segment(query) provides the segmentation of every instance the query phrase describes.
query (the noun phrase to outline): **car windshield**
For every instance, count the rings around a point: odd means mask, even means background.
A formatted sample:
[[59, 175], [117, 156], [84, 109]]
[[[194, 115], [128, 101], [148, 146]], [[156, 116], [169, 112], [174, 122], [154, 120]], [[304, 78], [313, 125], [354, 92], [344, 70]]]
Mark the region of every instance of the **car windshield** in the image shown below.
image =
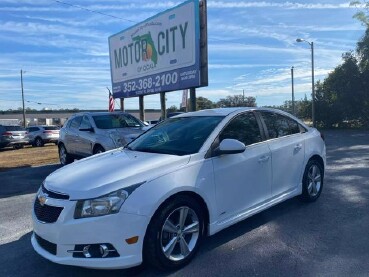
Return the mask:
[[117, 128], [136, 127], [141, 127], [144, 125], [137, 120], [137, 119], [132, 116], [124, 114], [109, 114], [107, 115], [102, 115], [92, 116], [97, 128], [102, 129], [113, 129]]
[[128, 149], [136, 151], [176, 155], [186, 155], [198, 152], [205, 141], [214, 129], [224, 117], [220, 116], [199, 116], [197, 117], [186, 117], [172, 118], [165, 121], [148, 130], [148, 131], [130, 143], [127, 147]]

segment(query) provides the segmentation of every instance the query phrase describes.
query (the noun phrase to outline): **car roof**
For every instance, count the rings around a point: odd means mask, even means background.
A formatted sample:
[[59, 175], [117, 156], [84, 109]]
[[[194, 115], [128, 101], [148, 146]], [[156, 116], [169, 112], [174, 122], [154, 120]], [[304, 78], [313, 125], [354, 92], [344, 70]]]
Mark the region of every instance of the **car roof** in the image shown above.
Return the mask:
[[233, 107], [231, 108], [221, 108], [209, 109], [192, 112], [190, 112], [178, 115], [175, 117], [183, 117], [204, 116], [227, 116], [233, 113], [237, 113], [239, 112], [256, 110], [271, 111], [280, 113], [284, 113], [280, 110], [270, 108], [256, 107]]
[[128, 114], [130, 113], [120, 111], [110, 112], [106, 111], [108, 112], [80, 112], [73, 115], [74, 116], [92, 115], [90, 116], [98, 115], [105, 115], [124, 114]]
[[231, 114], [237, 114], [246, 111], [254, 111], [252, 110], [261, 111], [268, 111], [285, 115], [292, 118], [296, 120], [305, 127], [308, 128], [308, 126], [303, 122], [299, 119], [293, 115], [278, 109], [259, 107], [235, 107], [231, 108], [221, 108], [209, 109], [192, 112], [185, 113], [178, 115], [174, 116], [174, 118], [184, 117], [205, 116], [221, 116], [225, 117]]

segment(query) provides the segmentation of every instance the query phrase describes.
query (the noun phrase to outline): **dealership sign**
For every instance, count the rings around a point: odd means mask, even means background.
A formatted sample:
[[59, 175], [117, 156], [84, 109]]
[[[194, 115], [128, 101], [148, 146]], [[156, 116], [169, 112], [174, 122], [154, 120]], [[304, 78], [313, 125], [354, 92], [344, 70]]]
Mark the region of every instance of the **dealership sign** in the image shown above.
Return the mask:
[[109, 37], [109, 49], [113, 94], [115, 98], [120, 97], [124, 98], [183, 89], [200, 86], [200, 38], [199, 15], [199, 0], [190, 0], [172, 9], [168, 10], [117, 34]]

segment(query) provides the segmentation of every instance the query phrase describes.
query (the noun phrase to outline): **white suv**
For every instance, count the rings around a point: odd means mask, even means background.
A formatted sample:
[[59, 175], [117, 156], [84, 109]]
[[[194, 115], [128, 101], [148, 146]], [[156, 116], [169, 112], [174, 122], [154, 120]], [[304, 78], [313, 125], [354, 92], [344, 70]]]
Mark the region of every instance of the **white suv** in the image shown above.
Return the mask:
[[39, 147], [44, 146], [45, 143], [53, 143], [57, 144], [58, 142], [59, 136], [59, 132], [60, 128], [57, 126], [47, 126], [41, 125], [39, 126], [31, 126], [27, 128], [29, 140], [29, 143], [36, 147]]
[[194, 257], [204, 236], [214, 234], [229, 226], [290, 198], [299, 196], [302, 200], [312, 202], [318, 199], [322, 191], [326, 159], [325, 144], [320, 133], [289, 114], [271, 109], [243, 108], [224, 108], [183, 114], [166, 120], [153, 127], [123, 148], [114, 150], [71, 164], [56, 171], [47, 177], [38, 192], [34, 203], [33, 218], [34, 233], [31, 240], [34, 248], [40, 255], [56, 263], [93, 268], [123, 268], [138, 265], [145, 259], [151, 264], [159, 268], [172, 269], [185, 265]]

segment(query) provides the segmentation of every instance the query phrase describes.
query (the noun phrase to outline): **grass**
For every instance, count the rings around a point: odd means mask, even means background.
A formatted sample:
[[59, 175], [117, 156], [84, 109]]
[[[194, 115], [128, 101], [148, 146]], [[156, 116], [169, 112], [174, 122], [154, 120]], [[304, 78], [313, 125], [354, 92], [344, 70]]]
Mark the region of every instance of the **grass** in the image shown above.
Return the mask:
[[15, 150], [12, 148], [6, 148], [0, 149], [0, 171], [4, 171], [15, 168], [37, 166], [51, 164], [59, 163], [58, 153], [58, 149], [56, 145], [52, 144], [47, 144], [43, 147], [39, 147], [25, 146], [23, 149]]

